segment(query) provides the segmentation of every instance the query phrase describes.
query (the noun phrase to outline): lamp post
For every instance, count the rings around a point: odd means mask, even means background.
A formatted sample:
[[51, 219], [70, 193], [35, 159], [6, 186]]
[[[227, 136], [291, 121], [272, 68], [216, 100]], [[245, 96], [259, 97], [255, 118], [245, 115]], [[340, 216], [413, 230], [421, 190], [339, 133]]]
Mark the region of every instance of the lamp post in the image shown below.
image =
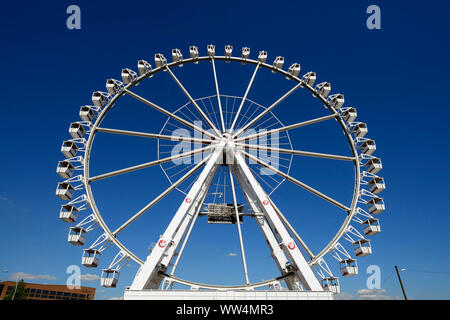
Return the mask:
[[[396, 265], [395, 268], [399, 281], [403, 294], [404, 298], [404, 300], [407, 300], [407, 298], [403, 284], [400, 276], [398, 267]], [[403, 268], [399, 271], [404, 271], [407, 269], [403, 269]]]

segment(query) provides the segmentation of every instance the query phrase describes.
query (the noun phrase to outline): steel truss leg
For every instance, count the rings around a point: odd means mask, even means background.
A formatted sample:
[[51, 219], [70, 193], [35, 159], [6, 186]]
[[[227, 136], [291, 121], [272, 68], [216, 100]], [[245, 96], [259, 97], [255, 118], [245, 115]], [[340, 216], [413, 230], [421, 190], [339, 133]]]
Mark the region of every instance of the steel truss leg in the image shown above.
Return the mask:
[[[276, 261], [282, 273], [286, 273], [287, 269], [285, 262], [286, 257], [282, 258], [278, 248], [280, 248], [289, 259], [293, 272], [300, 281], [306, 290], [319, 291], [323, 291], [323, 289], [303, 255], [278, 216], [267, 195], [264, 191], [251, 172], [242, 155], [238, 152], [234, 152], [235, 162], [233, 169], [241, 188], [247, 196], [250, 203], [257, 207], [257, 212], [263, 213], [266, 221], [260, 219], [256, 219], [271, 248]], [[274, 237], [273, 233], [275, 233], [277, 240], [277, 245], [273, 245]], [[295, 287], [296, 284], [287, 282], [288, 287]]]
[[137, 273], [129, 290], [157, 289], [160, 285], [163, 277], [159, 272], [166, 271], [169, 266], [170, 262], [174, 257], [177, 249], [198, 207], [202, 205], [203, 200], [207, 193], [220, 161], [222, 161], [222, 148], [216, 148], [211, 157], [206, 164], [203, 170], [174, 216], [166, 230], [159, 240], [146, 260]]

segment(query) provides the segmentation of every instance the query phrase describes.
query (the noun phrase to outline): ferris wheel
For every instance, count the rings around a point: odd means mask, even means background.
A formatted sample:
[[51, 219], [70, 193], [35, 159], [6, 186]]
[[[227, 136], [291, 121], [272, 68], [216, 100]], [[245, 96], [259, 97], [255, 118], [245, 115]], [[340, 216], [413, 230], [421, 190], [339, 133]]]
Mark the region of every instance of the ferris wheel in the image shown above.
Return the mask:
[[[202, 291], [215, 294], [226, 292], [246, 294], [255, 297], [271, 297], [270, 292], [300, 298], [299, 294], [312, 292], [329, 296], [340, 292], [339, 278], [333, 274], [325, 259], [336, 259], [342, 277], [358, 275], [357, 258], [372, 254], [371, 237], [381, 231], [379, 221], [375, 216], [386, 210], [380, 194], [385, 188], [384, 179], [376, 174], [382, 169], [381, 159], [372, 155], [376, 148], [375, 141], [366, 137], [368, 131], [366, 123], [356, 121], [357, 111], [352, 107], [344, 107], [344, 94], [331, 94], [330, 82], [316, 83], [316, 73], [311, 71], [300, 76], [300, 63], [294, 63], [284, 71], [284, 58], [278, 55], [270, 65], [266, 51], [259, 51], [256, 61], [250, 57], [250, 48], [242, 48], [239, 56], [233, 56], [233, 46], [225, 46], [224, 55], [216, 55], [215, 45], [207, 45], [206, 56], [201, 56], [196, 46], [189, 46], [189, 58], [184, 58], [180, 49], [172, 49], [172, 63], [159, 53], [154, 56], [155, 67], [143, 59], [137, 62], [138, 73], [130, 69], [122, 69], [121, 80], [107, 79], [105, 91], [94, 92], [92, 96], [93, 105], [82, 106], [79, 114], [82, 120], [70, 123], [69, 132], [72, 138], [63, 142], [61, 151], [67, 159], [58, 162], [57, 173], [64, 181], [57, 184], [56, 195], [67, 202], [61, 206], [60, 219], [71, 224], [68, 240], [73, 245], [84, 246], [88, 233], [97, 228], [102, 232], [83, 252], [82, 264], [87, 267], [99, 267], [100, 258], [107, 248], [116, 247], [118, 252], [102, 272], [101, 285], [105, 287], [116, 287], [121, 269], [131, 260], [139, 264], [139, 269], [131, 285], [126, 291], [125, 299], [167, 297], [176, 285], [188, 286], [191, 295]], [[245, 283], [230, 286], [197, 282], [177, 277], [175, 274], [197, 219], [205, 216], [210, 224], [236, 224]], [[117, 228], [111, 228], [97, 206], [91, 186], [99, 181], [134, 172], [159, 165], [169, 183], [168, 187], [141, 209], [132, 215]], [[289, 221], [289, 212], [282, 213], [273, 200], [271, 195], [285, 182], [310, 193], [342, 211], [345, 218], [336, 232], [320, 251], [314, 253]], [[96, 175], [90, 175], [91, 159], [95, 136], [100, 132], [106, 134], [157, 139], [157, 158], [151, 161]], [[339, 201], [291, 175], [291, 166], [296, 157], [318, 158], [344, 162], [353, 167], [354, 177], [352, 196], [347, 202]], [[180, 204], [164, 232], [160, 236], [152, 235], [155, 241], [146, 260], [141, 258], [121, 242], [120, 234], [173, 191], [183, 194]], [[321, 125], [332, 120], [336, 121], [351, 151], [350, 155], [343, 155], [297, 150], [289, 133], [307, 126]], [[132, 131], [107, 127], [102, 124], [119, 100], [126, 96], [168, 118], [161, 127], [151, 132]], [[269, 280], [250, 283], [242, 227], [244, 219], [255, 222], [266, 242], [280, 274]], [[305, 121], [296, 122], [292, 113], [290, 124], [284, 125], [274, 112], [297, 90], [307, 90], [328, 114]], [[168, 73], [187, 102], [174, 111], [155, 103], [153, 98], [136, 93], [136, 86], [160, 75], [162, 71]], [[292, 87], [266, 107], [248, 98], [257, 74], [266, 70], [293, 83]], [[221, 92], [220, 76], [215, 68], [219, 63], [224, 65], [239, 64], [255, 67], [242, 95], [228, 95]], [[196, 83], [183, 84], [174, 68], [190, 64], [208, 64], [213, 91], [199, 97], [192, 97], [190, 88]]]

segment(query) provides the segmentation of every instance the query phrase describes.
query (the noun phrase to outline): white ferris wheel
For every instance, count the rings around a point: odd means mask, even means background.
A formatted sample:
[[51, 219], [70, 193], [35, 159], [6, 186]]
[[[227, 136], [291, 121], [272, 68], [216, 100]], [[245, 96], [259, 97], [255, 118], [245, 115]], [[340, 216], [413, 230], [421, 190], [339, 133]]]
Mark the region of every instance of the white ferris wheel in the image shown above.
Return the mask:
[[[316, 84], [316, 72], [308, 72], [300, 77], [300, 64], [294, 63], [284, 71], [284, 58], [278, 55], [271, 64], [267, 62], [267, 52], [260, 50], [256, 60], [250, 58], [250, 48], [243, 47], [239, 56], [233, 56], [233, 46], [225, 46], [224, 55], [216, 55], [215, 45], [207, 45], [207, 56], [201, 56], [196, 46], [189, 47], [189, 58], [184, 58], [179, 49], [172, 49], [172, 62], [167, 61], [163, 54], [154, 55], [155, 66], [144, 60], [138, 61], [138, 72], [124, 68], [121, 73], [122, 81], [108, 78], [105, 92], [97, 91], [92, 94], [93, 105], [82, 106], [79, 114], [82, 120], [70, 123], [69, 132], [72, 138], [63, 142], [61, 150], [66, 158], [58, 163], [57, 172], [64, 181], [57, 184], [56, 195], [67, 202], [61, 206], [60, 218], [71, 225], [67, 241], [83, 247], [88, 233], [96, 228], [102, 232], [83, 252], [82, 264], [87, 267], [99, 267], [100, 258], [108, 247], [116, 247], [118, 252], [102, 272], [101, 285], [105, 287], [116, 287], [121, 269], [132, 259], [141, 266], [131, 285], [125, 292], [125, 299], [189, 298], [198, 295], [203, 298], [300, 298], [313, 294], [317, 297], [328, 298], [340, 291], [339, 279], [332, 272], [324, 258], [328, 257], [337, 260], [340, 275], [345, 277], [358, 274], [357, 258], [373, 253], [369, 237], [380, 232], [379, 220], [374, 217], [385, 210], [383, 199], [378, 194], [385, 189], [384, 179], [377, 175], [382, 167], [381, 160], [372, 155], [376, 148], [375, 141], [366, 137], [368, 130], [365, 123], [356, 121], [357, 111], [352, 107], [344, 107], [344, 95], [330, 94], [331, 86], [327, 81]], [[239, 241], [244, 283], [230, 286], [190, 281], [176, 276], [176, 271], [197, 219], [206, 217], [209, 224], [235, 224]], [[125, 219], [119, 227], [111, 228], [98, 209], [91, 186], [98, 181], [142, 170], [154, 166], [160, 166], [170, 185], [141, 209]], [[286, 180], [296, 188], [303, 189], [342, 211], [345, 218], [336, 232], [321, 250], [313, 252], [289, 221], [290, 213], [281, 211], [272, 199], [272, 193]], [[96, 175], [90, 175], [91, 155], [94, 139], [99, 132], [107, 134], [154, 139], [158, 141], [157, 158], [152, 161]], [[351, 200], [339, 201], [289, 174], [294, 157], [319, 158], [346, 163], [354, 168], [354, 180]], [[184, 196], [163, 233], [152, 235], [154, 243], [146, 260], [141, 258], [121, 242], [120, 233], [175, 189]], [[160, 131], [146, 132], [108, 128], [102, 124], [119, 99], [127, 96], [168, 117]], [[352, 154], [344, 155], [312, 152], [294, 149], [289, 133], [307, 126], [320, 125], [333, 120], [340, 126]], [[280, 274], [269, 280], [251, 283], [247, 264], [242, 226], [245, 217], [245, 223], [256, 223], [269, 248], [272, 257]], [[168, 74], [188, 102], [174, 111], [155, 103], [153, 99], [136, 93], [136, 86], [159, 76], [162, 71]], [[328, 114], [296, 123], [294, 113], [289, 124], [285, 125], [273, 114], [296, 90], [307, 90]], [[256, 74], [265, 69], [295, 85], [267, 106], [248, 99]], [[252, 75], [242, 96], [221, 94], [220, 76], [216, 70], [218, 63], [228, 66], [232, 64], [253, 65]], [[210, 77], [215, 91], [198, 98], [191, 96], [190, 87], [197, 84], [182, 84], [174, 69], [189, 64], [209, 64]], [[174, 290], [174, 285], [186, 286], [188, 291]], [[276, 155], [268, 160], [267, 153]]]

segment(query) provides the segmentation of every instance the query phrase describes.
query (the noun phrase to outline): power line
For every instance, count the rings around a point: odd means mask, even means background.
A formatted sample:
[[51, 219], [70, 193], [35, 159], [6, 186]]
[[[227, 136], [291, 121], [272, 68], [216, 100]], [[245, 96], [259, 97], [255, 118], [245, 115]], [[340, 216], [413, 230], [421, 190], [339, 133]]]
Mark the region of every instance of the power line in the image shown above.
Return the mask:
[[393, 270], [388, 277], [383, 280], [382, 285], [383, 286], [386, 282], [393, 274], [395, 270]]
[[450, 274], [450, 271], [435, 271], [421, 270], [407, 269], [404, 271], [418, 272], [422, 273], [426, 273], [443, 274]]

